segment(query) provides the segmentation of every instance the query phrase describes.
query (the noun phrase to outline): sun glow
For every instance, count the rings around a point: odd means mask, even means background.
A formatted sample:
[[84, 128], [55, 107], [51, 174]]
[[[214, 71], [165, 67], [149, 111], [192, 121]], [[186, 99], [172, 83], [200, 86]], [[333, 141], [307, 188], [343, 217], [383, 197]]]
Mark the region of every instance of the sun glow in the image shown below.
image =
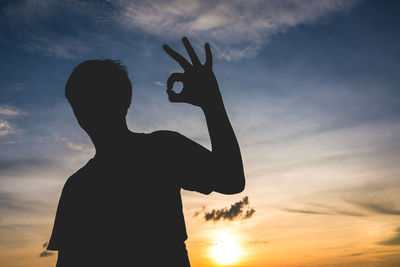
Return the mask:
[[232, 237], [233, 236], [225, 235], [221, 235], [218, 239], [215, 244], [211, 249], [211, 253], [213, 258], [219, 263], [225, 265], [234, 263], [238, 260], [240, 253], [240, 249], [237, 243]]

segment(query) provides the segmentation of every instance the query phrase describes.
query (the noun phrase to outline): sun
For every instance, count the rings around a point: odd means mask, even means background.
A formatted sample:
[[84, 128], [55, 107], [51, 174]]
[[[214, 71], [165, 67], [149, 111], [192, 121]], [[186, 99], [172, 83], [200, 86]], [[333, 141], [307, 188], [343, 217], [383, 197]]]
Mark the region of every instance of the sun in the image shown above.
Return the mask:
[[214, 246], [211, 249], [211, 253], [213, 258], [219, 263], [225, 265], [231, 264], [236, 262], [238, 259], [240, 255], [240, 249], [237, 243], [231, 236], [227, 235], [222, 235], [216, 242]]

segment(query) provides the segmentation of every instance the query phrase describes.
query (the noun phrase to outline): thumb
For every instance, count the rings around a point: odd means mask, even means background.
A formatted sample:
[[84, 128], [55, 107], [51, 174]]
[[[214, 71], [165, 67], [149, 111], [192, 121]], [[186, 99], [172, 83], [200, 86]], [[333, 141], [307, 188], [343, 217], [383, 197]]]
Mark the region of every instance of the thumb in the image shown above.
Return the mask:
[[182, 93], [177, 93], [171, 89], [167, 89], [167, 91], [166, 91], [168, 95], [169, 101], [172, 102], [185, 102], [185, 101], [184, 97]]

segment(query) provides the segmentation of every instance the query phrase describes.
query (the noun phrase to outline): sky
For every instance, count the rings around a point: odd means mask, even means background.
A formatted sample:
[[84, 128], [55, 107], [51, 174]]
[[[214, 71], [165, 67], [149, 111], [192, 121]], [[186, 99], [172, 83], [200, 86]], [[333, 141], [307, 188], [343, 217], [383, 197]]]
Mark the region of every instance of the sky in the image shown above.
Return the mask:
[[20, 266], [54, 266], [57, 255], [44, 249], [50, 236], [59, 197], [66, 179], [89, 160], [95, 152], [90, 140], [79, 126], [64, 96], [64, 86], [69, 74], [76, 65], [87, 59], [117, 59], [127, 66], [133, 86], [133, 103], [127, 115], [128, 126], [134, 132], [150, 132], [161, 129], [177, 131], [210, 149], [210, 143], [204, 117], [200, 109], [190, 105], [169, 103], [165, 92], [167, 79], [170, 73], [182, 70], [161, 48], [165, 42], [185, 55], [180, 38], [188, 36], [200, 58], [204, 60], [203, 44], [209, 41], [214, 57], [214, 69], [226, 107], [241, 148], [247, 182], [245, 190], [237, 195], [209, 194], [182, 191], [184, 212], [189, 238], [186, 242], [192, 267], [224, 266], [213, 257], [213, 248], [228, 238], [238, 246], [237, 260], [228, 266], [397, 266], [400, 262], [400, 129], [400, 1], [338, 0], [267, 0], [233, 1], [167, 0], [157, 1], [99, 0], [95, 1], [61, 0], [2, 0], [0, 6], [0, 263], [3, 267]]

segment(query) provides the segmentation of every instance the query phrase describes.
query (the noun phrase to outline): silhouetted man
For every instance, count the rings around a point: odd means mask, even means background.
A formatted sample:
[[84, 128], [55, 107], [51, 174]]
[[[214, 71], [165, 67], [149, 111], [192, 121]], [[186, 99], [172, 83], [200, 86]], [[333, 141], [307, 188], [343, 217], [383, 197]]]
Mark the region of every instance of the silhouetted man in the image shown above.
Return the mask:
[[[127, 127], [125, 118], [131, 101], [132, 89], [125, 67], [114, 61], [108, 60], [89, 60], [78, 65], [72, 72], [66, 85], [66, 96], [80, 125], [90, 137], [96, 149], [96, 154], [88, 163], [69, 178], [64, 186], [59, 203], [53, 230], [48, 249], [59, 251], [57, 266], [190, 266], [184, 242], [187, 238], [180, 194], [181, 188], [207, 194], [214, 191], [226, 194], [232, 194], [240, 192], [244, 189], [245, 181], [239, 147], [225, 110], [217, 82], [212, 70], [212, 57], [209, 45], [205, 44], [206, 62], [202, 65], [187, 39], [183, 37], [183, 42], [191, 59], [192, 64], [165, 44], [163, 49], [183, 67], [184, 73], [173, 73], [169, 78], [167, 84], [167, 93], [171, 102], [185, 102], [199, 107], [204, 111], [212, 144], [212, 152], [207, 149], [176, 132], [168, 131], [158, 131], [148, 134], [131, 132]], [[177, 80], [183, 82], [183, 89], [180, 94], [173, 91], [173, 85]]]

